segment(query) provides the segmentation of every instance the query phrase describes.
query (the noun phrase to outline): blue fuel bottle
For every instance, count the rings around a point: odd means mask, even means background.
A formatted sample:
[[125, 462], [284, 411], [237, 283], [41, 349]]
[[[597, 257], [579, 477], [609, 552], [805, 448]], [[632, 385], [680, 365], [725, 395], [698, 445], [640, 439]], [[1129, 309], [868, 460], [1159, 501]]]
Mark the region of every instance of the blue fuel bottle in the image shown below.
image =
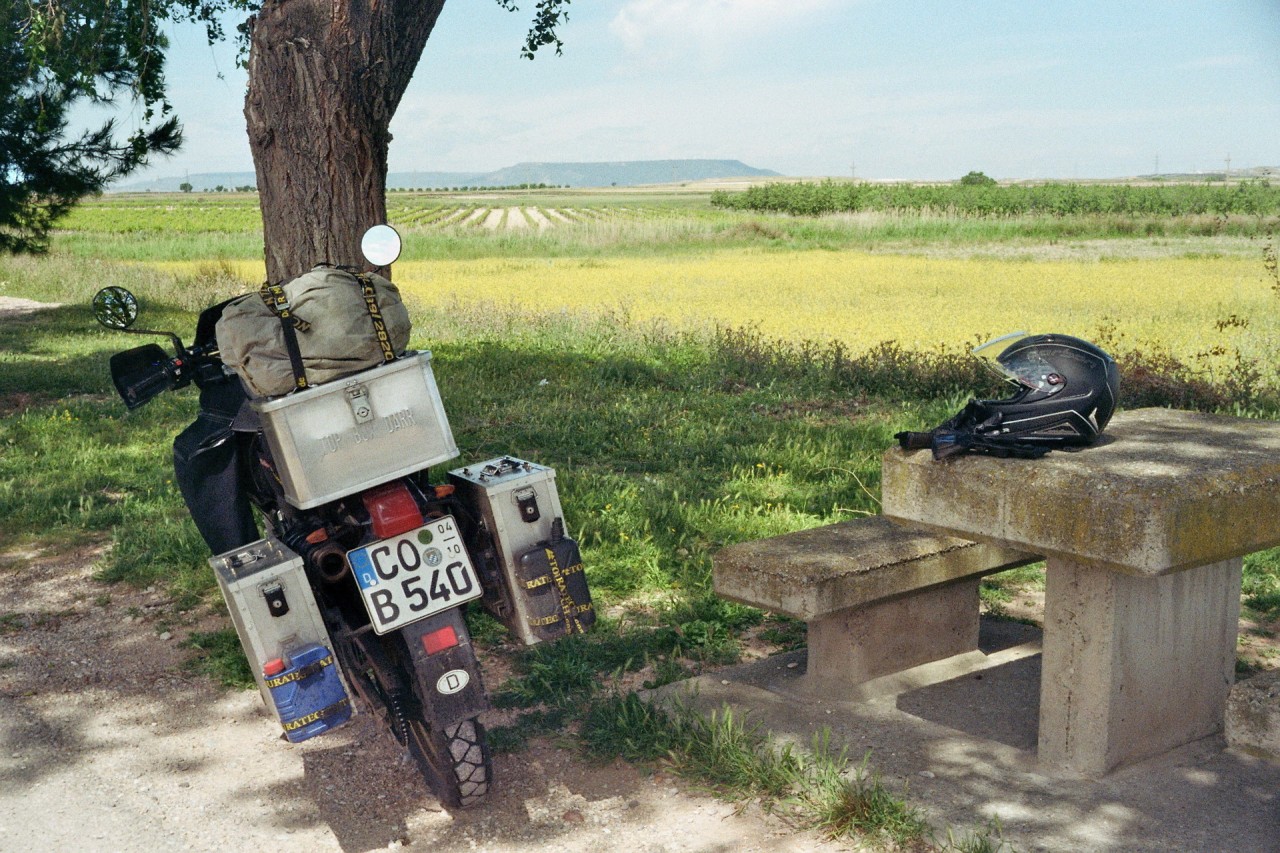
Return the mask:
[[346, 723], [351, 717], [352, 705], [340, 678], [336, 660], [329, 649], [319, 643], [310, 643], [288, 651], [286, 658], [269, 661], [263, 667], [265, 682], [271, 694], [278, 717], [290, 742], [299, 742], [324, 733]]

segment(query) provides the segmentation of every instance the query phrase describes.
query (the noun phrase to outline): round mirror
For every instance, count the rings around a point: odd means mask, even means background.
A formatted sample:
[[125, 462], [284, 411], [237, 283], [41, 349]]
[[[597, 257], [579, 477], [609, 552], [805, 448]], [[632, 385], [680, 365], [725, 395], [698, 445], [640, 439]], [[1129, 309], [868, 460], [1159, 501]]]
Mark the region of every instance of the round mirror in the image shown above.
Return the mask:
[[110, 286], [100, 290], [95, 296], [92, 303], [94, 314], [99, 323], [109, 328], [119, 330], [127, 329], [136, 321], [139, 311], [137, 299], [129, 290], [119, 286]]
[[366, 259], [375, 267], [387, 267], [398, 258], [401, 252], [402, 245], [400, 237], [397, 231], [389, 225], [376, 225], [369, 229], [363, 236], [361, 244], [361, 250]]

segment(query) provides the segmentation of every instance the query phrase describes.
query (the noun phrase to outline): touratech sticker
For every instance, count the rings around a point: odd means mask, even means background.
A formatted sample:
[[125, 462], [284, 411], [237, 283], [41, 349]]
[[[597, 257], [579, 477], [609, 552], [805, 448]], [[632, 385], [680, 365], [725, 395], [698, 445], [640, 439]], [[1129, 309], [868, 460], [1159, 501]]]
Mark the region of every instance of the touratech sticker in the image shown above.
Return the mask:
[[[525, 582], [524, 585], [526, 589], [533, 590], [546, 585], [552, 582], [553, 578], [551, 574], [546, 574]], [[561, 577], [566, 577], [572, 574], [583, 571], [583, 564], [580, 562], [569, 567], [560, 570]], [[555, 559], [554, 554], [549, 548], [546, 551], [549, 557], [549, 564], [555, 564]]]
[[349, 701], [346, 697], [320, 710], [294, 720], [282, 723], [283, 729], [287, 732], [292, 732], [334, 715], [345, 709], [349, 705]]
[[[546, 617], [538, 618], [531, 618], [527, 621], [531, 627], [544, 627], [555, 624], [561, 621], [562, 615], [558, 613]], [[574, 605], [572, 612], [574, 615], [586, 613], [593, 610], [593, 602]]]
[[469, 673], [461, 668], [445, 672], [436, 682], [436, 691], [444, 695], [452, 695], [460, 692], [468, 686], [470, 679]]
[[274, 688], [310, 677], [325, 667], [332, 665], [334, 661], [332, 655], [326, 655], [325, 657], [295, 671], [265, 680], [265, 684], [268, 689]]

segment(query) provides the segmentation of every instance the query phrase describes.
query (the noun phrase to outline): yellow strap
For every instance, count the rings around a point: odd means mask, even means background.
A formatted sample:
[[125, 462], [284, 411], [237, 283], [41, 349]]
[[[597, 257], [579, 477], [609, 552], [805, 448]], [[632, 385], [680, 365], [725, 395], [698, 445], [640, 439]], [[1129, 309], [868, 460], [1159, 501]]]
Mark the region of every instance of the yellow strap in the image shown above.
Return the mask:
[[396, 358], [384, 320], [377, 302], [377, 293], [370, 275], [366, 273], [360, 273], [355, 275], [360, 283], [365, 304], [372, 321], [376, 338], [382, 351], [384, 363], [392, 362]]
[[[552, 548], [546, 548], [545, 551], [551, 571], [552, 576], [559, 592], [561, 609], [566, 620], [566, 624], [570, 625], [569, 633], [585, 633], [585, 629], [576, 617], [577, 610], [576, 605], [568, 591], [565, 579], [566, 572], [561, 569]], [[576, 568], [581, 570], [581, 564], [577, 564]]]

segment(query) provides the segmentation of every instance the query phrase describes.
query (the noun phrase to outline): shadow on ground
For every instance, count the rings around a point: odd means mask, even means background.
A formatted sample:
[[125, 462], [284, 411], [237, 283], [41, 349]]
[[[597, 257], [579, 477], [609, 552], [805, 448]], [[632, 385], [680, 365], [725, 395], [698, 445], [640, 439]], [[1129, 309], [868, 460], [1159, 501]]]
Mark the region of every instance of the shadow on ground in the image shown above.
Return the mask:
[[[780, 738], [805, 748], [817, 731], [830, 730], [834, 748], [846, 746], [854, 759], [870, 754], [869, 767], [878, 771], [889, 788], [924, 810], [937, 828], [953, 827], [961, 834], [999, 819], [1005, 839], [1018, 851], [1280, 851], [1280, 766], [1229, 750], [1219, 734], [1096, 780], [1055, 776], [1041, 771], [1035, 762], [1040, 670], [1036, 630], [983, 619], [983, 651], [1001, 664], [958, 674], [939, 663], [917, 668], [914, 684], [889, 683], [847, 701], [820, 700], [804, 690], [804, 652], [796, 652], [737, 667], [667, 688], [663, 696], [681, 695], [695, 707], [708, 711], [728, 704]], [[1011, 645], [1023, 631], [1030, 645]]]

